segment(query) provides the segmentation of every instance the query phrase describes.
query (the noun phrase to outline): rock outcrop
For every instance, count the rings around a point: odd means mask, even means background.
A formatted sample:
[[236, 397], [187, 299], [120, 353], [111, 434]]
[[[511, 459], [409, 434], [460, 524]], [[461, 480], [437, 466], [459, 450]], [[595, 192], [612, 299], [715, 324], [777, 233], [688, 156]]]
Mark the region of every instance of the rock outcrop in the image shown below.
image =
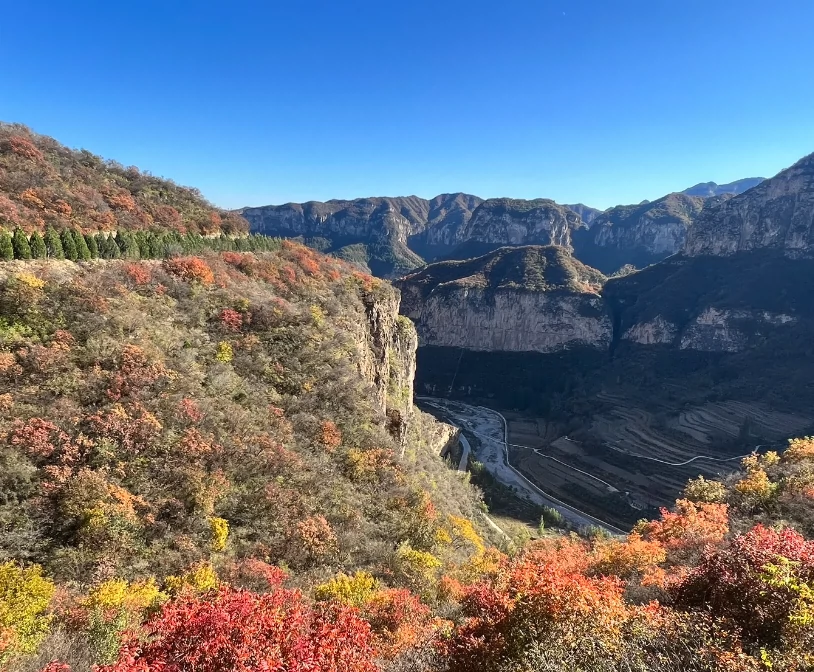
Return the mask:
[[763, 182], [748, 191], [704, 211], [690, 229], [683, 252], [689, 256], [707, 255], [726, 256], [753, 250], [776, 250], [791, 258], [811, 258], [814, 254], [814, 154], [811, 154], [769, 180]]
[[405, 417], [411, 413], [413, 403], [412, 384], [415, 374], [417, 339], [415, 328], [410, 321], [399, 314], [400, 299], [399, 294], [386, 284], [382, 284], [363, 296], [366, 320], [355, 324], [357, 348], [359, 353], [358, 364], [360, 374], [374, 385], [376, 404], [382, 412], [397, 410]]
[[574, 237], [575, 255], [585, 263], [609, 274], [627, 264], [641, 268], [680, 251], [685, 243], [688, 229], [704, 208], [715, 204], [728, 196], [709, 199], [677, 193], [673, 193], [657, 200], [636, 205], [616, 206], [595, 217], [589, 228], [579, 230]]
[[557, 245], [572, 251], [572, 231], [585, 226], [579, 216], [572, 210], [549, 199], [524, 200], [504, 198], [487, 200], [479, 205], [468, 222], [458, 230], [455, 242], [460, 243], [471, 241], [490, 244], [505, 245]]
[[[403, 274], [423, 264], [422, 255], [440, 245], [445, 250], [444, 239], [453, 235], [469, 218], [482, 199], [465, 194], [443, 194], [429, 201], [418, 197], [375, 198], [267, 206], [243, 208], [240, 212], [249, 222], [252, 232], [275, 236], [299, 238], [311, 246], [357, 263], [380, 276], [393, 277]], [[439, 233], [429, 238], [424, 235], [430, 228]]]
[[450, 261], [433, 264], [396, 282], [402, 293], [402, 313], [416, 322], [420, 345], [451, 346], [475, 350], [552, 352], [576, 345], [607, 349], [612, 339], [612, 321], [598, 292], [605, 277], [574, 259], [560, 247], [527, 246], [516, 248], [503, 248], [479, 258], [466, 261]]
[[566, 204], [565, 206], [579, 215], [583, 222], [590, 224], [597, 217], [602, 214], [603, 211], [580, 203], [578, 204]]

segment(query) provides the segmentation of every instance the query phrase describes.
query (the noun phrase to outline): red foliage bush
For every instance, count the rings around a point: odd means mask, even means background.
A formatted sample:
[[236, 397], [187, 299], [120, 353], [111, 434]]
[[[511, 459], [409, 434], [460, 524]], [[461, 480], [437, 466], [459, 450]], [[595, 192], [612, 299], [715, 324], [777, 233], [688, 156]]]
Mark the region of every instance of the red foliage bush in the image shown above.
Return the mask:
[[142, 348], [133, 344], [128, 344], [123, 347], [117, 371], [112, 373], [110, 386], [106, 391], [107, 396], [112, 400], [119, 400], [123, 397], [136, 395], [157, 382], [167, 379], [170, 375], [162, 363], [151, 361]]
[[164, 268], [171, 274], [183, 280], [200, 282], [201, 284], [208, 285], [214, 283], [214, 275], [212, 270], [205, 261], [198, 257], [174, 257], [164, 261]]
[[814, 541], [806, 541], [802, 535], [791, 529], [775, 530], [758, 525], [746, 534], [736, 536], [725, 549], [707, 553], [700, 563], [674, 591], [675, 602], [681, 607], [702, 609], [716, 617], [731, 619], [732, 624], [740, 630], [744, 638], [762, 644], [773, 645], [778, 643], [793, 611], [798, 603], [798, 593], [790, 586], [771, 585], [766, 573], [768, 565], [783, 566], [796, 581], [811, 584], [814, 580]]
[[155, 417], [140, 404], [133, 404], [126, 408], [120, 404], [116, 404], [111, 408], [88, 417], [87, 422], [91, 434], [103, 438], [111, 439], [121, 446], [127, 453], [134, 454], [142, 452], [162, 427]]
[[40, 672], [71, 672], [71, 668], [68, 664], [55, 660], [54, 660], [45, 665]]
[[294, 672], [376, 672], [370, 627], [352, 609], [335, 606], [309, 606], [299, 592], [281, 589], [260, 595], [245, 591], [223, 588], [211, 600], [186, 595], [165, 605], [159, 614], [146, 625], [147, 637], [143, 642], [133, 638], [122, 650], [117, 663], [100, 668], [100, 672], [147, 672], [154, 669], [169, 672], [255, 672], [259, 670]]
[[497, 668], [499, 661], [517, 659], [531, 642], [558, 636], [567, 641], [577, 641], [590, 630], [592, 638], [606, 646], [614, 646], [622, 625], [629, 616], [623, 597], [622, 582], [614, 578], [590, 578], [581, 573], [589, 561], [582, 544], [563, 542], [533, 549], [518, 556], [493, 577], [468, 588], [461, 602], [465, 618], [445, 647], [451, 670], [458, 672]]
[[27, 138], [23, 136], [11, 136], [7, 142], [7, 148], [13, 153], [23, 158], [31, 160], [40, 161], [44, 159], [42, 152]]
[[177, 409], [177, 415], [180, 419], [195, 423], [200, 422], [204, 416], [195, 400], [188, 398], [183, 398], [179, 403]]
[[695, 503], [686, 499], [676, 500], [675, 511], [672, 512], [665, 508], [661, 508], [661, 520], [651, 521], [641, 526], [639, 530], [645, 538], [660, 542], [669, 550], [675, 550], [687, 548], [702, 548], [707, 545], [722, 542], [729, 530], [728, 508], [727, 504]]
[[341, 432], [334, 422], [330, 420], [326, 420], [321, 423], [320, 429], [319, 442], [328, 452], [332, 452], [341, 445], [342, 440], [342, 436]]
[[227, 330], [237, 332], [243, 327], [243, 317], [241, 313], [233, 309], [225, 308], [220, 312], [220, 322]]
[[152, 278], [152, 275], [149, 267], [144, 264], [139, 264], [133, 263], [125, 265], [125, 271], [130, 280], [135, 284], [141, 286], [149, 284]]
[[284, 569], [255, 558], [245, 558], [232, 563], [222, 570], [221, 574], [226, 581], [233, 586], [255, 590], [260, 593], [276, 588], [282, 587], [289, 575]]
[[10, 443], [23, 449], [29, 457], [37, 459], [49, 459], [57, 449], [58, 444], [68, 439], [66, 435], [54, 424], [40, 418], [34, 417], [25, 422], [16, 421], [10, 435]]
[[432, 610], [420, 601], [419, 597], [406, 589], [389, 589], [378, 592], [363, 608], [363, 614], [376, 635], [377, 647], [384, 658], [393, 658], [407, 649], [416, 646], [429, 639], [434, 634]]

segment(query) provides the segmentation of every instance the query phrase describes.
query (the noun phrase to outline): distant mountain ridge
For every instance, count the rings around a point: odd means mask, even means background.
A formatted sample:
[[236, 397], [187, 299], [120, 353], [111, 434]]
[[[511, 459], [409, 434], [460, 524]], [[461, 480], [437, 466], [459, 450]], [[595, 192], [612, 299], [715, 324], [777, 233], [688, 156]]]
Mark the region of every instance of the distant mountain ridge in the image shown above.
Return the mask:
[[763, 177], [753, 177], [738, 180], [727, 184], [719, 185], [714, 182], [699, 183], [685, 190], [681, 193], [691, 196], [711, 197], [726, 194], [738, 195], [756, 186], [767, 179]]
[[679, 193], [673, 193], [653, 201], [646, 201], [637, 205], [615, 206], [595, 217], [589, 227], [576, 231], [574, 237], [575, 255], [582, 261], [609, 275], [626, 264], [642, 268], [680, 251], [684, 246], [689, 228], [705, 208], [711, 207], [732, 197], [731, 193], [707, 198]]
[[760, 183], [763, 178], [748, 178], [725, 185], [705, 183], [651, 202], [616, 207], [603, 211], [583, 204], [561, 205], [549, 199], [482, 198], [462, 192], [442, 194], [430, 200], [418, 197], [380, 197], [248, 207], [238, 211], [250, 224], [252, 232], [297, 239], [323, 252], [331, 253], [379, 276], [392, 278], [401, 276], [435, 260], [474, 258], [507, 245], [559, 245], [583, 261], [609, 275], [628, 263], [642, 268], [679, 251], [684, 245], [688, 228], [705, 207]]

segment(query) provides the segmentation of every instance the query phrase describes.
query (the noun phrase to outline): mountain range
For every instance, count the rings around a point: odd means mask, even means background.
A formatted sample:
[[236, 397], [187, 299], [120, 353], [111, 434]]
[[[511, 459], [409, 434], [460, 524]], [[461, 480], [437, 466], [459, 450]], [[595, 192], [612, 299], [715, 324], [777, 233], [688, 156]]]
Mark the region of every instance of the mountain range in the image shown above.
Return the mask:
[[[3, 125], [0, 134], [0, 668], [14, 672], [271, 669], [370, 672], [508, 670], [801, 671], [814, 642], [809, 585], [814, 575], [814, 345], [814, 154], [741, 194], [680, 194], [600, 213], [543, 199], [480, 199], [465, 194], [288, 205], [249, 219], [335, 253], [333, 257], [279, 236], [247, 235], [247, 220], [210, 206], [196, 191], [61, 145], [18, 126]], [[390, 275], [422, 265], [391, 283], [360, 272], [360, 265]], [[600, 272], [633, 260], [647, 268]]]
[[470, 258], [505, 245], [557, 244], [573, 252], [580, 260], [609, 274], [626, 265], [642, 267], [677, 252], [684, 244], [688, 228], [704, 208], [760, 183], [763, 178], [750, 178], [725, 185], [704, 183], [650, 202], [611, 208], [603, 212], [583, 204], [561, 205], [547, 199], [480, 198], [466, 193], [442, 194], [430, 200], [414, 197], [383, 197], [244, 208], [238, 212], [249, 221], [252, 232], [299, 239], [307, 245], [352, 262], [382, 277], [398, 277], [432, 260]]

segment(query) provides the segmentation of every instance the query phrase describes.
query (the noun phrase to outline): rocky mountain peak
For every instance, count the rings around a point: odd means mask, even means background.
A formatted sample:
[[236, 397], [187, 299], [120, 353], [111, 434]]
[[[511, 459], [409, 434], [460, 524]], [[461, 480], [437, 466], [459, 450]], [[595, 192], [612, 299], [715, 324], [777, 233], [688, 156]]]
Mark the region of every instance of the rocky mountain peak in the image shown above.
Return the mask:
[[704, 210], [689, 230], [684, 252], [690, 256], [707, 255], [727, 256], [737, 252], [759, 249], [776, 249], [791, 257], [814, 257], [814, 154], [810, 154], [769, 180], [764, 181], [747, 191]]

